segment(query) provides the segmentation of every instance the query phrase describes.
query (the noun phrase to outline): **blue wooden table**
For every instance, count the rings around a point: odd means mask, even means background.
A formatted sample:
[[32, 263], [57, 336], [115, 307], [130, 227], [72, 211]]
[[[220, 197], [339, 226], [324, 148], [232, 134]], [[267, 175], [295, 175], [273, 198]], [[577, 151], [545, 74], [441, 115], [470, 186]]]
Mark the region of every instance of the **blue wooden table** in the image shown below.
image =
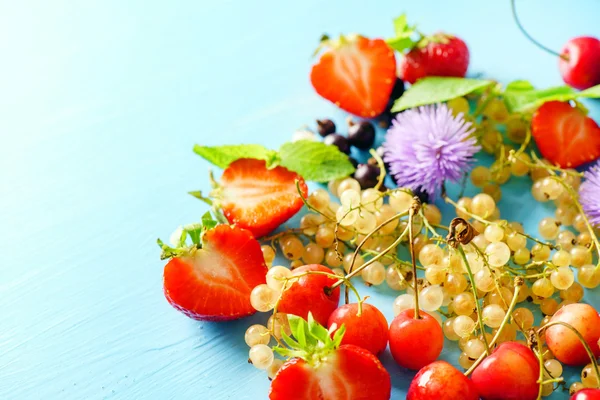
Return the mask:
[[[207, 165], [190, 151], [194, 143], [212, 145], [253, 141], [274, 147], [289, 139], [295, 129], [326, 115], [342, 121], [345, 115], [315, 95], [308, 81], [310, 57], [321, 33], [359, 32], [371, 36], [392, 35], [391, 19], [405, 11], [424, 31], [445, 30], [466, 39], [472, 54], [470, 73], [481, 73], [504, 82], [523, 77], [542, 87], [561, 83], [555, 59], [537, 50], [520, 35], [511, 19], [509, 1], [341, 1], [263, 2], [235, 1], [7, 0], [0, 2], [0, 261], [0, 399], [266, 399], [269, 383], [264, 374], [246, 363], [247, 351], [242, 334], [248, 325], [265, 317], [221, 324], [199, 323], [188, 319], [167, 305], [162, 293], [162, 265], [155, 242], [157, 236], [167, 237], [177, 225], [197, 220], [206, 208], [185, 192], [208, 187]], [[599, 35], [600, 2], [594, 0], [518, 1], [524, 25], [545, 44], [558, 50], [572, 35]], [[550, 208], [522, 209], [522, 202], [532, 202], [523, 181], [506, 190], [501, 206], [506, 217], [528, 221], [530, 230]], [[401, 399], [411, 377], [383, 356], [392, 375], [395, 399]], [[391, 319], [393, 294], [381, 289], [371, 300]], [[600, 119], [600, 106], [589, 102], [593, 115]]]

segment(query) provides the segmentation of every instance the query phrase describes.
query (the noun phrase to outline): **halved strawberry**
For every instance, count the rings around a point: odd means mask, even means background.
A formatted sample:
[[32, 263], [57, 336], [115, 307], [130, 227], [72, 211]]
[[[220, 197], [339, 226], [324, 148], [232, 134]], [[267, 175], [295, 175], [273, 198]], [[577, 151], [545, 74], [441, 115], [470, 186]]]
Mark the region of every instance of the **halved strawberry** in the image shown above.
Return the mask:
[[394, 52], [382, 39], [370, 39], [357, 35], [342, 36], [337, 40], [326, 40], [321, 44], [328, 49], [320, 56], [319, 60], [312, 68], [310, 77], [312, 85], [318, 94], [350, 113], [367, 118], [372, 118], [382, 113], [385, 109], [396, 80], [396, 64]]
[[295, 185], [298, 179], [303, 198], [307, 195], [308, 189], [304, 180], [301, 176], [280, 166], [268, 170], [265, 161], [253, 159], [239, 159], [230, 164], [223, 173], [220, 184], [220, 189], [216, 194], [221, 208], [228, 221], [250, 231], [257, 238], [268, 234], [297, 213], [302, 208], [303, 202]]
[[327, 330], [309, 317], [309, 323], [295, 316], [289, 322], [296, 341], [286, 338], [285, 342], [293, 348], [288, 349], [276, 348], [281, 354], [295, 357], [285, 363], [277, 373], [271, 384], [269, 400], [389, 400], [391, 393], [391, 383], [390, 376], [376, 356], [367, 350], [354, 345], [340, 345], [344, 332], [344, 327], [338, 329], [331, 340]]
[[600, 128], [596, 122], [590, 118], [580, 109], [567, 102], [551, 101], [545, 103], [534, 113], [531, 124], [532, 135], [543, 157], [563, 168], [573, 168], [594, 160], [600, 156]]
[[159, 242], [164, 251], [170, 255], [175, 255], [164, 268], [164, 294], [171, 305], [192, 319], [219, 321], [236, 319], [254, 314], [256, 310], [250, 304], [250, 293], [255, 286], [265, 283], [267, 270], [259, 243], [250, 232], [237, 226], [218, 225], [211, 229], [205, 230], [197, 244], [184, 249], [173, 249]]

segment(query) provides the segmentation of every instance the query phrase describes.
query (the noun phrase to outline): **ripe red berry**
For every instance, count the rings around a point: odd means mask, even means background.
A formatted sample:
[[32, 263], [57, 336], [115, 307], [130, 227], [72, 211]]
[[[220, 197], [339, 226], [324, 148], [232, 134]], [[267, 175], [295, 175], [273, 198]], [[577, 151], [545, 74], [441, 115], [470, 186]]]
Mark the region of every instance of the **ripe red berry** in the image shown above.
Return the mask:
[[408, 390], [406, 400], [479, 400], [479, 395], [471, 380], [447, 362], [440, 360], [432, 363], [422, 368], [414, 378]]
[[571, 400], [600, 400], [600, 389], [582, 389], [574, 394], [570, 399]]
[[[600, 349], [598, 343], [600, 336], [600, 317], [595, 309], [588, 304], [576, 303], [564, 306], [551, 318], [550, 323], [558, 321], [569, 324], [581, 334], [592, 350], [596, 357], [600, 356]], [[587, 364], [589, 360], [588, 354], [577, 336], [567, 327], [560, 325], [555, 325], [546, 329], [545, 337], [548, 347], [559, 361], [565, 364], [574, 366]]]
[[539, 387], [538, 383], [540, 368], [538, 359], [528, 347], [516, 342], [505, 342], [495, 349], [491, 355], [484, 359], [482, 363], [474, 370], [471, 378], [482, 399], [489, 400], [537, 400]]
[[559, 69], [563, 78], [564, 82], [573, 87], [582, 90], [600, 84], [600, 40], [594, 37], [577, 37], [570, 40], [566, 43], [561, 52], [561, 56], [559, 59]]
[[380, 353], [386, 348], [388, 340], [388, 325], [384, 315], [374, 306], [366, 303], [362, 304], [362, 313], [358, 317], [358, 303], [352, 303], [343, 305], [336, 309], [330, 316], [328, 322], [328, 328], [331, 328], [334, 323], [338, 328], [345, 324], [346, 331], [341, 343], [355, 345], [363, 348], [371, 352], [376, 355]]
[[407, 309], [398, 314], [390, 325], [389, 336], [390, 349], [394, 359], [400, 366], [414, 370], [418, 370], [431, 363], [437, 359], [443, 348], [444, 337], [442, 329], [438, 321], [428, 313], [421, 311], [419, 320], [414, 318], [414, 309]]
[[326, 325], [329, 317], [338, 305], [340, 293], [339, 287], [330, 292], [325, 290], [335, 283], [337, 279], [321, 274], [305, 274], [308, 272], [325, 272], [333, 275], [332, 270], [324, 266], [316, 264], [312, 264], [297, 268], [292, 271], [292, 276], [301, 276], [288, 288], [283, 293], [278, 307], [278, 311], [299, 316], [305, 319], [308, 317], [308, 313], [312, 312], [314, 319], [322, 325]]

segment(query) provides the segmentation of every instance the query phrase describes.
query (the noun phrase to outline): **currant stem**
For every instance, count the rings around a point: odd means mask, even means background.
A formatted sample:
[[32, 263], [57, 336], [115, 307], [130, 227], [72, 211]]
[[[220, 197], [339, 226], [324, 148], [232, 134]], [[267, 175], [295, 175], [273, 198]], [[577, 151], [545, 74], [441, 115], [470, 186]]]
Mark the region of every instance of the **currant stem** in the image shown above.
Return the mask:
[[465, 254], [462, 244], [456, 247], [465, 265], [471, 286], [472, 293], [475, 299], [476, 309], [478, 317], [478, 321], [479, 325], [481, 331], [482, 339], [485, 345], [485, 354], [488, 355], [490, 354], [490, 347], [487, 341], [485, 333], [485, 327], [483, 321], [481, 306], [478, 299], [477, 290], [474, 278], [472, 271]]
[[384, 162], [374, 149], [370, 149], [370, 153], [373, 158], [375, 159], [380, 170], [380, 174], [379, 174], [377, 183], [374, 187], [375, 190], [379, 190], [383, 184], [386, 176], [386, 171]]
[[530, 41], [539, 48], [547, 52], [548, 53], [560, 58], [567, 59], [566, 57], [551, 49], [543, 45], [532, 37], [524, 28], [521, 23], [518, 17], [516, 10], [515, 0], [511, 0], [511, 6], [513, 18], [519, 29], [529, 41]]
[[412, 268], [413, 275], [415, 304], [414, 313], [414, 319], [420, 319], [419, 304], [418, 288], [417, 277], [417, 270], [416, 265], [414, 244], [413, 229], [413, 221], [414, 215], [416, 210], [420, 209], [420, 202], [416, 196], [409, 210], [408, 226], [409, 232], [409, 246], [411, 258]]

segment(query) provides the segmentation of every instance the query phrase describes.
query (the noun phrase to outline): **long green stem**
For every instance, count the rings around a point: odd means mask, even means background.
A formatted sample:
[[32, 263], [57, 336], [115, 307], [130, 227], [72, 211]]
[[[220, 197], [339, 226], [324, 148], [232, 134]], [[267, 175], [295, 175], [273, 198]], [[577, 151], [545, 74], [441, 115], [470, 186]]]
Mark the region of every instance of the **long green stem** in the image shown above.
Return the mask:
[[482, 339], [485, 344], [485, 352], [488, 356], [490, 353], [490, 349], [485, 333], [485, 327], [483, 321], [483, 317], [481, 307], [479, 303], [476, 286], [473, 274], [470, 266], [467, 259], [462, 245], [458, 245], [457, 249], [465, 265], [469, 279], [471, 283], [472, 294], [473, 294], [476, 305], [476, 309], [478, 317], [478, 321], [482, 335]]

